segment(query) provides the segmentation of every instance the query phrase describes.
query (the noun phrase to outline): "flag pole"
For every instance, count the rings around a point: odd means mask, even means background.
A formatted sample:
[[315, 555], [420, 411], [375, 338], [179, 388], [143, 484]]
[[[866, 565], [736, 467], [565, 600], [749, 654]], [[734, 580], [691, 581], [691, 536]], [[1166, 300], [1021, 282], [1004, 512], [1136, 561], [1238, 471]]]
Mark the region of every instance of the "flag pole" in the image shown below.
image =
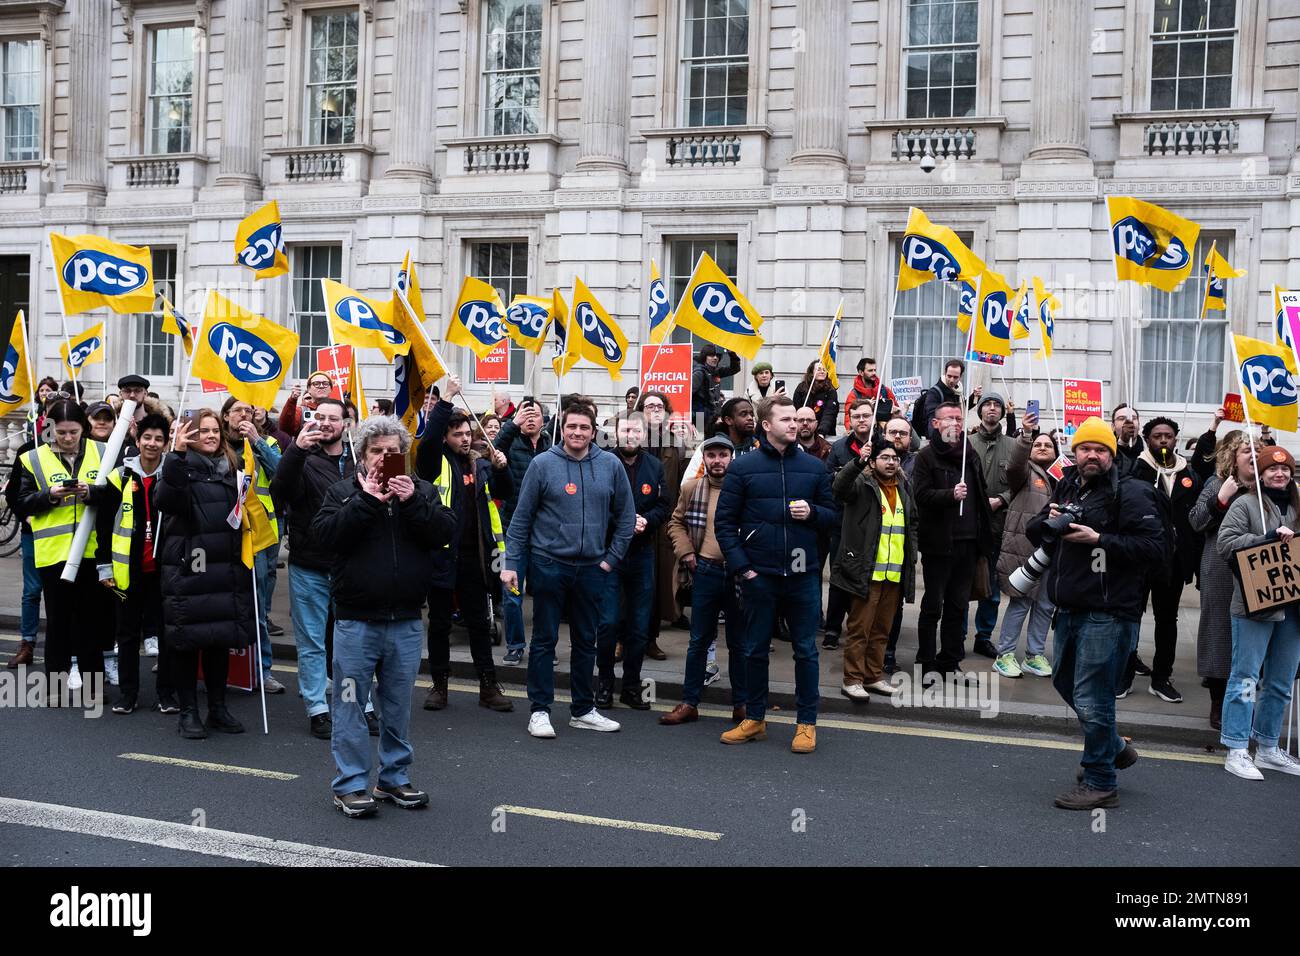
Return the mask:
[[[394, 287], [394, 292], [405, 308], [413, 326], [417, 328], [424, 342], [440, 365], [450, 374], [450, 368], [429, 338], [421, 323], [416, 317], [403, 290]], [[486, 433], [478, 417], [474, 414], [462, 392], [457, 392], [473, 425], [477, 427], [483, 438], [487, 440]], [[331, 345], [333, 345], [333, 333], [331, 324], [329, 330]], [[355, 463], [355, 452], [354, 454], [354, 465]]]
[[[983, 278], [976, 276], [974, 304], [967, 336], [966, 348], [963, 357], [964, 362], [969, 360], [972, 347], [975, 324], [979, 317], [980, 292]], [[961, 472], [959, 478], [960, 482], [965, 483], [965, 471], [969, 442], [966, 431], [967, 402], [965, 396], [959, 396], [960, 400], [962, 420], [961, 432], [962, 450], [962, 459]], [[965, 498], [959, 504], [959, 516], [964, 515], [964, 508]]]
[[38, 397], [38, 383], [34, 374], [34, 367], [32, 363], [31, 346], [26, 327], [24, 310], [19, 310], [16, 321], [20, 325], [23, 338], [24, 361], [28, 371], [30, 398], [32, 409], [32, 422], [33, 440], [39, 443], [40, 437], [34, 433], [36, 421], [40, 416], [40, 411]]
[[1266, 523], [1263, 503], [1262, 478], [1259, 471], [1255, 436], [1253, 432], [1254, 425], [1251, 419], [1249, 408], [1249, 393], [1242, 378], [1239, 358], [1235, 345], [1235, 341], [1230, 330], [1227, 338], [1237, 379], [1242, 388], [1242, 407], [1248, 430], [1252, 461], [1255, 473], [1256, 495], [1258, 501], [1261, 521], [1261, 532], [1266, 528]]
[[873, 402], [871, 421], [874, 430], [879, 401], [887, 380], [885, 374], [889, 363], [892, 359], [892, 333], [899, 292], [897, 280], [886, 327], [884, 359], [882, 361], [878, 372], [876, 393]]
[[[834, 318], [832, 318], [832, 323], [828, 330], [814, 362], [820, 361], [821, 357], [825, 353], [834, 323]], [[801, 408], [809, 406], [812, 390], [812, 382], [810, 381], [808, 389], [805, 394], [805, 400]], [[842, 310], [844, 301], [842, 296], [835, 315], [842, 315]], [[872, 426], [874, 430], [874, 408], [873, 410]], [[877, 396], [880, 390], [878, 386]]]
[[[67, 366], [70, 370], [75, 393], [79, 392], [77, 370], [71, 363], [72, 343], [68, 328], [68, 318], [62, 290], [59, 286], [59, 278], [57, 274], [57, 259], [52, 242], [52, 233], [47, 236], [51, 257], [52, 271], [56, 272], [54, 277], [62, 324], [68, 356]], [[80, 395], [74, 394], [73, 401], [80, 401]]]
[[260, 610], [257, 583], [256, 567], [257, 553], [253, 554], [253, 565], [250, 569], [253, 585], [253, 605], [255, 627], [257, 634], [255, 639], [258, 683], [260, 690], [261, 709], [264, 735], [269, 735], [269, 728], [267, 716], [265, 680], [261, 650]]

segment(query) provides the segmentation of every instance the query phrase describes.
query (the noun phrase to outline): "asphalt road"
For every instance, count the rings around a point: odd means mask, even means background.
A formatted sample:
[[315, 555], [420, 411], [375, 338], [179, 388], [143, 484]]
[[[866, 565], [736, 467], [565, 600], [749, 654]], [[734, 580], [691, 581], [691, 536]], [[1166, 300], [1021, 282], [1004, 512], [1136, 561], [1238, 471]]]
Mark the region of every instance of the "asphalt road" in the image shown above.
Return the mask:
[[[1078, 757], [1077, 740], [966, 733], [943, 728], [839, 718], [822, 723], [814, 755], [790, 754], [791, 717], [774, 713], [766, 742], [726, 748], [716, 738], [729, 724], [722, 709], [696, 724], [668, 729], [657, 724], [658, 711], [614, 710], [623, 732], [605, 735], [568, 728], [566, 704], [553, 711], [558, 739], [540, 742], [526, 735], [526, 701], [506, 716], [480, 709], [467, 684], [453, 684], [452, 707], [436, 715], [419, 709], [425, 688], [416, 688], [413, 781], [432, 792], [431, 807], [411, 812], [384, 805], [375, 819], [347, 820], [331, 806], [329, 744], [311, 737], [296, 694], [268, 698], [271, 732], [182, 741], [173, 718], [146, 711], [86, 720], [77, 710], [0, 709], [5, 771], [0, 786], [0, 860], [9, 865], [143, 866], [180, 864], [413, 862], [452, 865], [1111, 865], [1115, 866], [1293, 864], [1300, 855], [1300, 779], [1269, 774], [1261, 784], [1228, 776], [1216, 756], [1151, 747], [1146, 757], [1121, 776], [1121, 806], [1096, 818], [1053, 808], [1052, 796], [1072, 784]], [[236, 693], [231, 708], [251, 730], [258, 724], [256, 699]], [[158, 761], [175, 758], [220, 765], [209, 769]], [[220, 767], [272, 772], [274, 779]], [[276, 667], [291, 688], [292, 666]]]

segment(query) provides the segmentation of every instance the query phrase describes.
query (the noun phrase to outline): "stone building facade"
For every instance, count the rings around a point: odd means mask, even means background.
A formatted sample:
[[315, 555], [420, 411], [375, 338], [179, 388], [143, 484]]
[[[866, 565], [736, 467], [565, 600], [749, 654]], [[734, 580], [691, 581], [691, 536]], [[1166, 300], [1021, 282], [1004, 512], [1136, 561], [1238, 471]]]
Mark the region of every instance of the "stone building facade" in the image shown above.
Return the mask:
[[[643, 338], [650, 259], [659, 262], [675, 300], [700, 250], [712, 253], [765, 316], [766, 358], [789, 381], [812, 359], [842, 298], [842, 390], [859, 355], [889, 356], [886, 375], [937, 376], [942, 359], [961, 350], [953, 293], [934, 284], [893, 300], [898, 238], [912, 204], [960, 232], [992, 267], [1017, 280], [1039, 275], [1062, 301], [1052, 375], [1104, 378], [1107, 404], [1134, 396], [1145, 413], [1184, 404], [1203, 280], [1197, 275], [1174, 295], [1115, 289], [1104, 198], [1113, 194], [1149, 198], [1203, 224], [1203, 235], [1250, 275], [1231, 284], [1227, 314], [1202, 327], [1194, 404], [1202, 421], [1231, 382], [1223, 356], [1225, 328], [1271, 338], [1273, 284], [1300, 288], [1300, 159], [1297, 155], [1300, 7], [1287, 0], [346, 0], [0, 0], [0, 308], [26, 308], [41, 374], [56, 373], [61, 330], [46, 234], [90, 232], [154, 248], [156, 272], [184, 310], [197, 314], [209, 286], [303, 333], [299, 375], [325, 337], [317, 279], [326, 275], [382, 296], [408, 248], [418, 261], [432, 335], [440, 340], [462, 276], [476, 273], [505, 292], [546, 295], [581, 275], [635, 342]], [[169, 398], [179, 390], [184, 355], [153, 316], [109, 317], [110, 374], [143, 369]], [[279, 200], [293, 275], [256, 283], [232, 258], [238, 221], [268, 199]], [[1048, 402], [1042, 366], [1024, 351], [989, 382]], [[637, 381], [635, 348], [622, 384], [583, 364], [564, 386], [610, 396]], [[363, 372], [370, 396], [388, 393], [393, 376], [374, 353]], [[485, 405], [490, 386], [475, 383], [472, 355], [449, 350], [475, 401]], [[533, 357], [515, 350], [510, 362], [515, 395], [526, 387]], [[535, 380], [539, 393], [556, 388], [548, 367]], [[72, 316], [74, 334], [101, 316]]]

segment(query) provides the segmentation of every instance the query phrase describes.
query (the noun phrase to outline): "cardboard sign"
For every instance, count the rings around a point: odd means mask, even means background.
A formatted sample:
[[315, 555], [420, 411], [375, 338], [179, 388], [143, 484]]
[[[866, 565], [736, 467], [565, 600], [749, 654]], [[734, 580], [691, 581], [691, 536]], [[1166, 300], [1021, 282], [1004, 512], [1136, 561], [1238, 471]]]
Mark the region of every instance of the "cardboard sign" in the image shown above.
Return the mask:
[[690, 343], [660, 345], [641, 345], [641, 368], [640, 394], [650, 390], [661, 392], [667, 396], [673, 408], [672, 419], [689, 421], [691, 412], [692, 347]]
[[1060, 455], [1052, 465], [1047, 470], [1048, 474], [1055, 478], [1058, 481], [1063, 480], [1065, 468], [1073, 465], [1073, 463], [1066, 455]]
[[484, 357], [475, 359], [475, 380], [479, 383], [509, 383], [509, 339], [504, 339]]
[[1244, 408], [1241, 395], [1234, 393], [1226, 393], [1223, 400], [1222, 406], [1225, 412], [1224, 420], [1237, 423], [1245, 423], [1245, 419]]
[[1064, 379], [1062, 384], [1063, 390], [1063, 415], [1066, 437], [1071, 436], [1080, 424], [1089, 417], [1099, 417], [1104, 419], [1102, 381], [1095, 380]]
[[1300, 602], [1300, 545], [1278, 541], [1272, 541], [1261, 545], [1240, 549], [1234, 552], [1235, 567], [1238, 574], [1247, 611], [1250, 614]]
[[352, 345], [335, 345], [316, 350], [316, 368], [328, 375], [332, 383], [330, 396], [341, 401], [348, 386], [352, 361]]
[[917, 400], [925, 389], [923, 379], [919, 376], [892, 379], [890, 383], [890, 388], [894, 394], [896, 401], [903, 406], [909, 405]]

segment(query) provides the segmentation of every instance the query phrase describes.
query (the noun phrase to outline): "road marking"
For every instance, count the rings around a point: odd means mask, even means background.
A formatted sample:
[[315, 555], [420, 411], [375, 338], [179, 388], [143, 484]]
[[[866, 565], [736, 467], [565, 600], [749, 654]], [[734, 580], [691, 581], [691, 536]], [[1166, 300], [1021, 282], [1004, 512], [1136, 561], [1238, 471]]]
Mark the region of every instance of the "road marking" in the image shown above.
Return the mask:
[[195, 826], [174, 822], [60, 805], [0, 797], [0, 822], [118, 840], [274, 866], [423, 867], [437, 865], [419, 861], [387, 857], [336, 848], [273, 839], [258, 835]]
[[119, 758], [159, 764], [178, 766], [193, 769], [260, 777], [276, 780], [287, 781], [298, 779], [298, 775], [289, 773], [239, 766], [142, 753], [119, 753]]
[[499, 805], [495, 810], [553, 820], [613, 828], [624, 829], [712, 841], [718, 841], [723, 837], [723, 833], [674, 826], [608, 818], [551, 810], [510, 805]]

